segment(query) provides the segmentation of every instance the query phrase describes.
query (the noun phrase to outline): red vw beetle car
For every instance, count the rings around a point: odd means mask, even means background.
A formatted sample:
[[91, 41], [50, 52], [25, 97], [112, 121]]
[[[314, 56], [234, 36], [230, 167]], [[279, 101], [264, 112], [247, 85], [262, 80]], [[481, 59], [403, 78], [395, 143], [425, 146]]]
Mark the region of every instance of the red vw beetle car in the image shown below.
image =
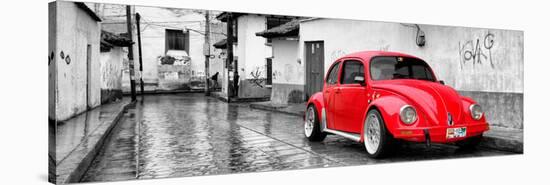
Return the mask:
[[481, 141], [483, 133], [489, 129], [483, 110], [473, 99], [459, 95], [454, 89], [437, 80], [435, 75], [427, 63], [421, 59], [410, 55], [394, 52], [372, 51], [366, 51], [347, 55], [337, 60], [331, 65], [325, 78], [322, 92], [315, 93], [309, 98], [305, 115], [304, 134], [311, 141], [322, 141], [329, 134], [339, 135], [364, 144], [369, 157], [377, 158], [382, 157], [399, 141], [425, 142], [428, 146], [432, 143], [454, 143], [461, 147], [473, 148]]

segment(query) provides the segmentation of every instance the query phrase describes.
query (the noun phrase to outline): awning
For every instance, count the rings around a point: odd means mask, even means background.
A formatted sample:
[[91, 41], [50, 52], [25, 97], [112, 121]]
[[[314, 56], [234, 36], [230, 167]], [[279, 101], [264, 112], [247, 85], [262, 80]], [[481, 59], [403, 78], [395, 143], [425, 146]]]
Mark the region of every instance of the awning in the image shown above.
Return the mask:
[[261, 32], [257, 32], [256, 35], [259, 36], [267, 38], [282, 37], [293, 37], [298, 36], [299, 30], [299, 20], [295, 19], [291, 21], [281, 25]]
[[116, 46], [119, 47], [125, 47], [132, 46], [134, 42], [133, 42], [129, 39], [128, 38], [121, 35], [119, 35], [103, 30], [101, 32], [101, 51], [107, 51]]
[[218, 49], [226, 49], [227, 47], [227, 39], [223, 39], [213, 44], [214, 47]]

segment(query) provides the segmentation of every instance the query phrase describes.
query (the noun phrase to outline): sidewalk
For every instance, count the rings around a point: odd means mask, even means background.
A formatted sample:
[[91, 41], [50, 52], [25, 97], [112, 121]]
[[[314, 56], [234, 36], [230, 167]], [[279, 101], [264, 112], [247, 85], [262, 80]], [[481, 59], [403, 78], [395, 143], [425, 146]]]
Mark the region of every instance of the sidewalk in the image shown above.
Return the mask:
[[260, 102], [250, 103], [250, 107], [254, 109], [258, 109], [263, 110], [272, 111], [286, 114], [298, 116], [302, 117], [304, 115], [306, 107], [305, 108], [305, 103], [301, 104], [275, 104], [269, 101], [265, 102]]
[[[490, 130], [484, 134], [484, 139], [480, 145], [483, 147], [499, 150], [512, 152], [517, 153], [523, 153], [523, 130], [519, 129], [514, 129], [499, 127], [490, 127]], [[259, 102], [255, 103], [251, 103], [250, 108], [277, 112], [292, 115], [303, 117], [305, 110], [305, 104], [274, 104], [270, 102]]]
[[50, 151], [49, 164], [50, 175], [55, 175], [55, 177], [49, 177], [50, 181], [57, 184], [62, 184], [78, 182], [89, 166], [101, 148], [105, 139], [121, 117], [128, 106], [132, 104], [129, 98], [125, 98], [124, 100], [103, 105], [78, 115], [68, 120], [55, 122], [55, 127], [50, 129], [55, 130], [54, 138], [50, 137], [50, 142], [55, 142], [55, 154]]

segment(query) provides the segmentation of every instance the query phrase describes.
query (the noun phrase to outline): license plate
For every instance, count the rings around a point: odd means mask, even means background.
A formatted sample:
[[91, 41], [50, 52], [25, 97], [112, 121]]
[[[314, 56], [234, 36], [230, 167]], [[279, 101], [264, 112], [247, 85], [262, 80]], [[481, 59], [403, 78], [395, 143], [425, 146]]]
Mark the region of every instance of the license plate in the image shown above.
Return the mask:
[[446, 135], [447, 139], [458, 138], [467, 136], [466, 135], [466, 127], [460, 127], [458, 128], [447, 128], [447, 133]]

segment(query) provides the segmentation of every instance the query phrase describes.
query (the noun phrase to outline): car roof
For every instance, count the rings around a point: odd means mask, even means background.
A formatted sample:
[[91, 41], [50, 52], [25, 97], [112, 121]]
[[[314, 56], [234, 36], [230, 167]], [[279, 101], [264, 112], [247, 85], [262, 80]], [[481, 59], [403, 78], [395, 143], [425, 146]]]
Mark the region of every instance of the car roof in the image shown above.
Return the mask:
[[356, 52], [345, 55], [344, 56], [339, 58], [338, 60], [345, 58], [359, 58], [366, 62], [371, 61], [369, 60], [373, 57], [380, 56], [389, 56], [404, 57], [420, 59], [418, 57], [402, 53], [397, 52], [385, 51], [359, 51], [361, 52]]

